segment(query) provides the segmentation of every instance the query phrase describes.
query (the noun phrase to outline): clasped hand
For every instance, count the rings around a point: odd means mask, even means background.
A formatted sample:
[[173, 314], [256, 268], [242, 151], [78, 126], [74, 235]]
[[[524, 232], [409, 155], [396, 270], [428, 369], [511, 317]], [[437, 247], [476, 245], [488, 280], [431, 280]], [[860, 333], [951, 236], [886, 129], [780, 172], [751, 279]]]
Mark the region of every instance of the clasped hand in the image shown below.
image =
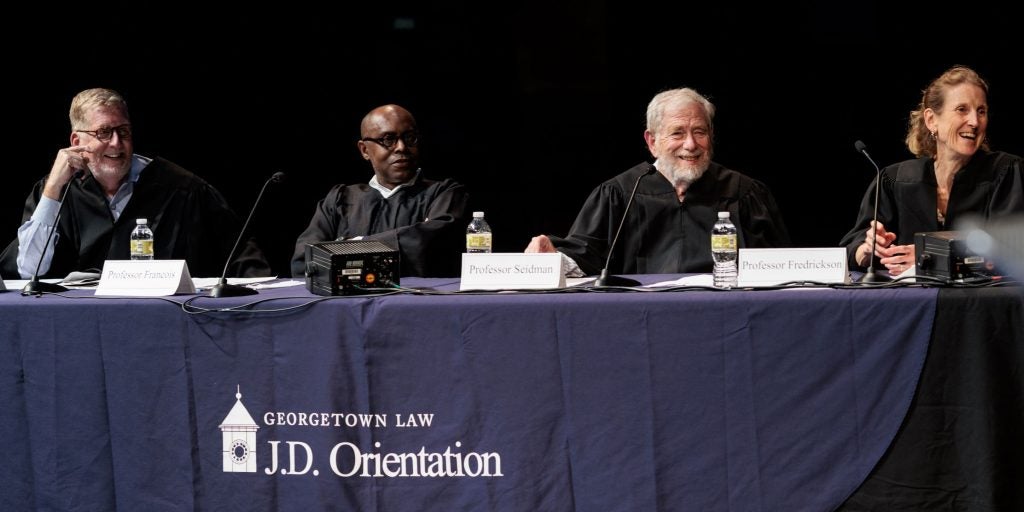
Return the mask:
[[906, 245], [895, 245], [897, 235], [886, 230], [883, 224], [872, 220], [871, 226], [866, 232], [865, 241], [858, 248], [856, 255], [857, 262], [862, 266], [868, 266], [872, 249], [871, 244], [873, 238], [875, 242], [874, 253], [879, 258], [879, 262], [887, 268], [890, 275], [897, 276], [914, 266], [915, 258], [915, 248], [914, 244]]

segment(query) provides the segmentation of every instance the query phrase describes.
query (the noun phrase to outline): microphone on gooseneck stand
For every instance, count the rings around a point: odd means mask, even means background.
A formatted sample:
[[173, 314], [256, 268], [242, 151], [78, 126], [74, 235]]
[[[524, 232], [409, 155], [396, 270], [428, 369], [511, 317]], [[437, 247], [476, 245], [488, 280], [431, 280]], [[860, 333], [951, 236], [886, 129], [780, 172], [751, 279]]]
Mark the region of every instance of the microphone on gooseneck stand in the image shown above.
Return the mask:
[[[880, 187], [882, 178], [882, 174], [880, 168], [868, 154], [866, 150], [866, 145], [858, 139], [855, 143], [855, 149], [866, 157], [876, 170], [876, 175], [874, 200], [873, 225], [877, 225], [878, 208]], [[877, 241], [877, 236], [872, 236], [871, 243], [871, 252], [868, 266], [864, 275], [860, 282], [871, 283], [875, 283], [889, 280], [877, 274], [874, 267], [875, 253], [875, 248]]]
[[[40, 281], [38, 277], [40, 267], [55, 231], [61, 217], [64, 202], [73, 181], [81, 178], [85, 171], [81, 169], [76, 169], [72, 177], [65, 186], [60, 196], [56, 218], [50, 229], [48, 234], [31, 280], [24, 286], [21, 292], [22, 296], [35, 295], [41, 295], [44, 293], [60, 293], [68, 290], [67, 288], [57, 284], [44, 282]], [[54, 247], [54, 254], [56, 250]]]
[[213, 286], [210, 291], [209, 297], [214, 298], [253, 295], [258, 293], [255, 289], [237, 285], [231, 285], [227, 283], [226, 275], [229, 266], [236, 251], [246, 232], [247, 227], [263, 195], [265, 190], [270, 183], [278, 183], [284, 180], [285, 174], [279, 171], [273, 174], [264, 184], [256, 200], [253, 205], [237, 239], [235, 244], [228, 256], [220, 279], [217, 285]]
[[640, 286], [639, 282], [635, 280], [623, 277], [608, 274], [608, 270], [615, 246], [625, 222], [627, 215], [635, 196], [639, 184], [642, 179], [647, 176], [654, 173], [656, 169], [652, 165], [648, 170], [639, 176], [636, 180], [633, 188], [623, 212], [620, 222], [613, 239], [609, 247], [605, 265], [601, 272], [600, 277], [595, 281], [593, 286]]

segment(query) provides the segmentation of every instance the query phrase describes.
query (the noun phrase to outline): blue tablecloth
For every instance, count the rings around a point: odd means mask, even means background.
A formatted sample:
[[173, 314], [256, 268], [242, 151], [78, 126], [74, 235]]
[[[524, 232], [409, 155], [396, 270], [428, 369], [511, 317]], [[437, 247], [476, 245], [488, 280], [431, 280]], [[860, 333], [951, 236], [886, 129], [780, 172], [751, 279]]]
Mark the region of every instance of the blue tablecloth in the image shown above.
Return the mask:
[[190, 315], [174, 304], [151, 299], [30, 298], [0, 293], [0, 439], [4, 440], [5, 463], [0, 466], [0, 508], [7, 510], [535, 510], [722, 511], [833, 510], [857, 488], [887, 449], [906, 413], [925, 358], [935, 309], [936, 290], [800, 290], [743, 292], [512, 294], [335, 298], [319, 301], [302, 288], [266, 290], [256, 297], [197, 301], [198, 305], [220, 307], [269, 298], [260, 308], [295, 308], [278, 312]]

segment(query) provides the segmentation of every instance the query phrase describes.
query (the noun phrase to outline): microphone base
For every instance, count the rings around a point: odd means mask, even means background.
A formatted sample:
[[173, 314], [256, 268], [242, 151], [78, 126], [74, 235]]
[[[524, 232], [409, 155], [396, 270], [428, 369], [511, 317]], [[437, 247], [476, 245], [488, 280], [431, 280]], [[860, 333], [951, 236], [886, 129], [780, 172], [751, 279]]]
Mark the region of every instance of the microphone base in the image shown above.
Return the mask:
[[859, 282], [866, 283], [881, 283], [888, 282], [892, 281], [892, 279], [877, 273], [872, 269], [869, 269], [862, 277]]
[[25, 296], [34, 295], [41, 295], [45, 293], [59, 293], [68, 291], [68, 288], [65, 287], [58, 284], [44, 282], [37, 280], [31, 280], [21, 289], [21, 295]]
[[255, 295], [259, 293], [252, 288], [224, 283], [219, 283], [211, 288], [208, 296], [212, 298], [233, 297]]
[[595, 287], [631, 287], [640, 286], [641, 282], [628, 278], [602, 273], [601, 277], [596, 280], [593, 285]]

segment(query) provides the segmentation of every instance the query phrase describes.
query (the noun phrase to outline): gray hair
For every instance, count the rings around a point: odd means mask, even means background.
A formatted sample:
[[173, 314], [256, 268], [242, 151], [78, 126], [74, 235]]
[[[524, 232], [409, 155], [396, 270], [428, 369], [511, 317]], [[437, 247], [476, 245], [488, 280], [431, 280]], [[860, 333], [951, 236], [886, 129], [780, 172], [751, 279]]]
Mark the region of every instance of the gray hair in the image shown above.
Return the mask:
[[127, 119], [129, 117], [128, 112], [127, 104], [123, 97], [117, 92], [113, 90], [104, 88], [92, 88], [80, 92], [72, 99], [69, 115], [72, 129], [85, 129], [86, 117], [87, 113], [93, 109], [107, 107], [114, 107], [120, 109]]
[[709, 129], [713, 132], [713, 120], [715, 112], [715, 107], [708, 99], [693, 89], [689, 88], [679, 88], [661, 92], [652, 99], [647, 108], [647, 130], [655, 134], [661, 126], [662, 119], [666, 110], [670, 107], [696, 103], [702, 106], [705, 113]]

